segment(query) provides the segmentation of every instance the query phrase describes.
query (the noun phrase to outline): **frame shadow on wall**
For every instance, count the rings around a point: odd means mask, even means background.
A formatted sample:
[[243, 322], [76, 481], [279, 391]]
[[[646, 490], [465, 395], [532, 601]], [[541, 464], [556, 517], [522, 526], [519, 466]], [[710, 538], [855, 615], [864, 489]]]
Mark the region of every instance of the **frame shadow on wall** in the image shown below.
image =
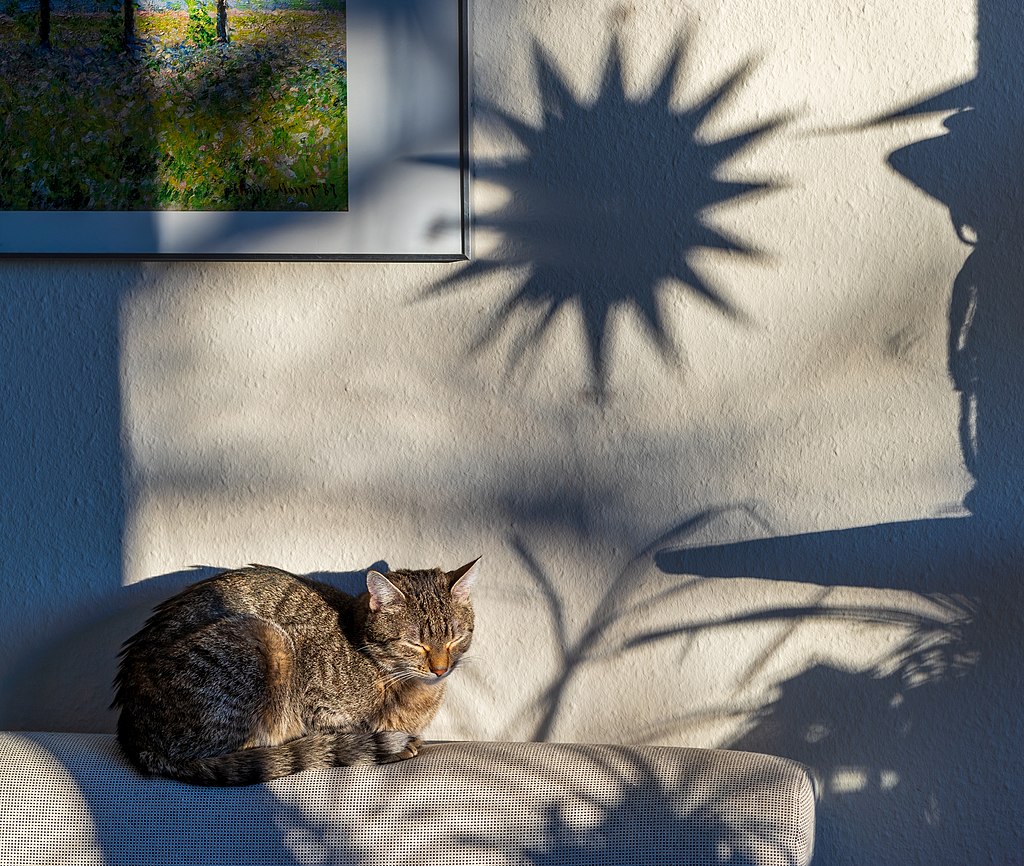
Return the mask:
[[[911, 144], [890, 155], [891, 168], [948, 208], [955, 231], [972, 249], [952, 288], [949, 312], [949, 375], [961, 405], [959, 436], [965, 464], [975, 482], [964, 503], [970, 515], [693, 548], [662, 549], [655, 557], [660, 569], [673, 574], [797, 581], [823, 586], [871, 587], [928, 596], [956, 613], [945, 619], [915, 621], [895, 595], [891, 610], [837, 612], [819, 609], [769, 611], [758, 616], [794, 622], [828, 616], [881, 617], [910, 626], [911, 632], [899, 669], [863, 674], [820, 665], [783, 683], [777, 702], [765, 708], [754, 727], [731, 746], [790, 756], [814, 767], [824, 781], [818, 863], [847, 862], [852, 850], [860, 862], [894, 866], [1018, 861], [1024, 846], [1016, 813], [1024, 797], [1024, 761], [1019, 748], [1021, 700], [1024, 695], [1024, 359], [1020, 336], [1024, 333], [1024, 223], [1020, 206], [1024, 198], [1024, 69], [1019, 48], [1024, 12], [1015, 0], [979, 0], [978, 73], [975, 80], [873, 123], [888, 123], [920, 113], [952, 111], [944, 136]], [[894, 823], [902, 828], [900, 839], [877, 833]], [[646, 639], [669, 639], [670, 631]]]
[[[126, 519], [121, 431], [119, 310], [123, 294], [140, 275], [102, 267], [87, 274], [70, 264], [59, 281], [45, 266], [22, 263], [7, 266], [0, 295], [0, 338], [4, 347], [4, 400], [0, 401], [6, 452], [0, 468], [0, 550], [4, 564], [5, 622], [0, 672], [0, 727], [18, 729], [72, 725], [95, 708], [92, 695], [99, 687], [88, 667], [77, 668], [82, 659], [69, 655], [58, 637], [72, 622], [97, 616], [121, 593], [122, 541]], [[53, 676], [70, 666], [78, 673], [64, 681], [71, 693], [54, 687]], [[109, 688], [100, 700], [109, 702]]]

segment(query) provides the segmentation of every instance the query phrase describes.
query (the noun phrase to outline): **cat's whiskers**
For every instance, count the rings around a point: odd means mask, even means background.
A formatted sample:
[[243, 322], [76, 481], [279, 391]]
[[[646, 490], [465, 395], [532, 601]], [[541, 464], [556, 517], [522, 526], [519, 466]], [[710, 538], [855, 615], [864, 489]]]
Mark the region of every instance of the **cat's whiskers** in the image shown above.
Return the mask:
[[421, 679], [421, 675], [414, 671], [408, 671], [402, 670], [390, 674], [384, 677], [382, 683], [385, 688], [409, 681]]

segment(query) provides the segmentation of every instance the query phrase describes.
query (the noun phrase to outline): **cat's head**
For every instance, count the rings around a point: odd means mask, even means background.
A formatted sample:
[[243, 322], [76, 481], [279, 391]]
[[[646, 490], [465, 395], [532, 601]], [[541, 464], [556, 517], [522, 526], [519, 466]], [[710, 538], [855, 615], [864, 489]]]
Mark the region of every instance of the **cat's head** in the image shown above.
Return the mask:
[[367, 648], [379, 664], [397, 680], [417, 680], [429, 683], [441, 682], [452, 672], [469, 647], [474, 630], [474, 616], [470, 593], [479, 573], [479, 558], [448, 573], [440, 569], [390, 571], [386, 574], [371, 569], [367, 576], [369, 614], [366, 623]]

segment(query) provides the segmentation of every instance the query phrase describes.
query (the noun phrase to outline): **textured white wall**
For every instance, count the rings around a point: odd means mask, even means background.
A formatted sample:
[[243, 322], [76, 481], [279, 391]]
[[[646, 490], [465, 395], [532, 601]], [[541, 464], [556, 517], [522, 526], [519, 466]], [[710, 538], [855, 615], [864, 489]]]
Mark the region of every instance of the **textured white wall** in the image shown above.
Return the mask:
[[450, 703], [430, 733], [441, 738], [524, 738], [733, 746], [787, 754], [812, 764], [821, 785], [820, 864], [1020, 863], [1020, 683], [1021, 411], [1019, 205], [1021, 15], [1012, 0], [705, 1], [479, 2], [473, 8], [477, 255], [472, 264], [3, 264], [0, 273], [5, 463], [0, 538], [7, 591], [0, 619], [0, 726], [109, 730], [109, 685], [116, 649], [154, 603], [209, 568], [261, 561], [354, 584], [369, 564], [453, 566], [484, 555], [475, 659], [452, 685]]

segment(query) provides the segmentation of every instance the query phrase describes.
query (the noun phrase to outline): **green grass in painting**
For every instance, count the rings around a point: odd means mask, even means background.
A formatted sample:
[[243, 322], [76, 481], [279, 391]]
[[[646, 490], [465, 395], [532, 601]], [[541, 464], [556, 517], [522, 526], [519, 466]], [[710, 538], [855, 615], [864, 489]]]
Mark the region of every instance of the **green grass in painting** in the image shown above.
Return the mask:
[[189, 15], [184, 12], [137, 12], [136, 27], [142, 48], [132, 56], [110, 50], [111, 14], [55, 16], [50, 53], [31, 46], [33, 22], [0, 16], [0, 125], [5, 146], [0, 151], [0, 210], [341, 210], [347, 207], [347, 101], [344, 34], [338, 13], [302, 11], [250, 12], [232, 11], [229, 45], [196, 45], [188, 40]]

